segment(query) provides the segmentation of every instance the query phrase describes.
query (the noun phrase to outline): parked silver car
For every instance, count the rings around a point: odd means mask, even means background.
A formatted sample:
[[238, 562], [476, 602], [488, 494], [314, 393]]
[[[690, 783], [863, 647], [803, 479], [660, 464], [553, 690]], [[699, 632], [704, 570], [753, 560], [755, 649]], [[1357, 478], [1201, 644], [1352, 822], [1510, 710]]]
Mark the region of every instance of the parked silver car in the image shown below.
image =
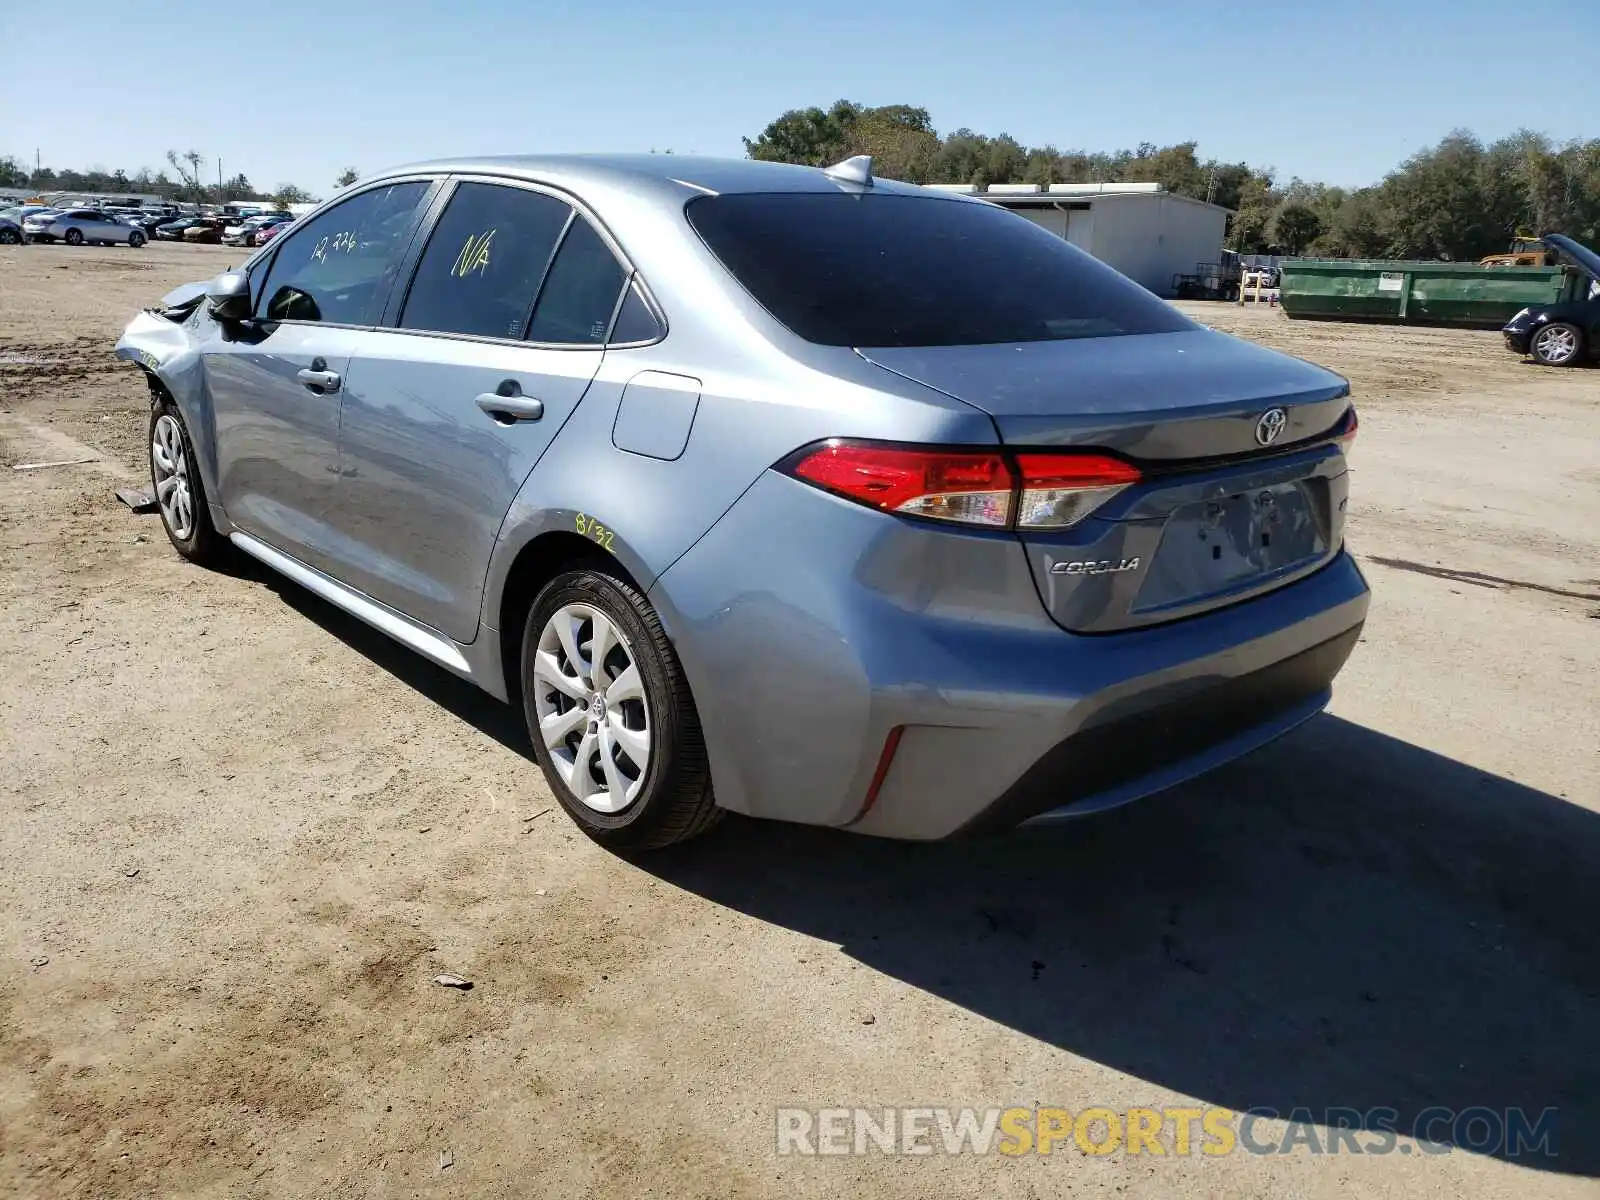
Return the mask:
[[895, 837], [924, 838], [1121, 804], [1244, 754], [1318, 713], [1363, 624], [1369, 592], [1343, 541], [1348, 447], [1357, 427], [1346, 380], [1320, 368], [1202, 327], [1062, 239], [985, 202], [874, 179], [864, 158], [824, 171], [763, 162], [644, 157], [458, 160], [390, 171], [339, 194], [232, 272], [176, 292], [131, 322], [116, 349], [150, 379], [152, 477], [171, 544], [202, 563], [233, 546], [523, 711], [536, 757], [558, 800], [586, 833], [613, 847], [656, 847], [704, 830], [723, 809]]
[[49, 215], [35, 214], [24, 221], [25, 234], [29, 241], [44, 242], [62, 241], [73, 246], [88, 244], [127, 244], [138, 249], [146, 244], [147, 237], [143, 230], [119, 219], [113, 214], [99, 210], [79, 208]]

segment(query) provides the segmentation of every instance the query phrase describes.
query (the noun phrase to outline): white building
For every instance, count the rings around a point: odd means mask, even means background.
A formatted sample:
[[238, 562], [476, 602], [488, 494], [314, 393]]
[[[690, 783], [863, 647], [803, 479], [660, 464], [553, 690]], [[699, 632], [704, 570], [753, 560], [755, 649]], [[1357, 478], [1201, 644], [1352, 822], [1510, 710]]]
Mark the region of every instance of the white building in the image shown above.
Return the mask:
[[1040, 184], [995, 184], [984, 190], [965, 185], [930, 185], [938, 190], [977, 196], [1011, 210], [1078, 246], [1160, 296], [1174, 295], [1174, 276], [1194, 273], [1200, 263], [1217, 263], [1224, 242], [1228, 210], [1216, 205], [1166, 192], [1156, 183]]

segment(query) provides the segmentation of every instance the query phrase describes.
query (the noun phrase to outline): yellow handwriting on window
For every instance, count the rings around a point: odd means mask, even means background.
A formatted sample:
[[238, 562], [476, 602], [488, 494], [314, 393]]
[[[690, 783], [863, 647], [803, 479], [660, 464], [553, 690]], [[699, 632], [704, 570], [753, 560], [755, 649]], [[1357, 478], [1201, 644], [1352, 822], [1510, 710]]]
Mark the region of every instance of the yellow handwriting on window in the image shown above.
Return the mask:
[[476, 235], [468, 235], [451, 270], [452, 275], [465, 279], [475, 271], [485, 274], [490, 263], [490, 247], [497, 230], [493, 229], [485, 233]]

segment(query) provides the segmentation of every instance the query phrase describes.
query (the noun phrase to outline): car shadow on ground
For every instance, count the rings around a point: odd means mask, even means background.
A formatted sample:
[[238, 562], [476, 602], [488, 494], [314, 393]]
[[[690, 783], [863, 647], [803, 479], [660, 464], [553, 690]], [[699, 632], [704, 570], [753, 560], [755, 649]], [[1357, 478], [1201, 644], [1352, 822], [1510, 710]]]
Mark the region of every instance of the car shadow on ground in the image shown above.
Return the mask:
[[360, 654], [446, 710], [528, 759], [530, 764], [536, 763], [520, 710], [499, 701], [472, 684], [421, 656], [290, 580], [242, 553], [235, 553], [221, 569], [238, 578], [252, 580], [274, 591], [285, 604], [331, 633]]
[[[1245, 760], [1157, 797], [1092, 818], [980, 839], [914, 845], [735, 817], [696, 842], [636, 859], [639, 868], [716, 903], [832, 943], [862, 964], [1027, 1035], [1205, 1103], [1236, 1109], [1307, 1110], [1320, 1125], [1333, 1110], [1390, 1111], [1394, 1129], [1452, 1141], [1452, 1125], [1434, 1110], [1522, 1109], [1532, 1123], [1555, 1108], [1553, 1151], [1518, 1157], [1523, 1166], [1590, 1177], [1600, 1169], [1600, 951], [1600, 814], [1326, 714]], [[531, 760], [520, 714], [275, 574], [249, 564], [238, 571], [273, 588], [286, 603], [440, 706]], [[1042, 1097], [1070, 1109], [1094, 1098]]]
[[[1518, 1156], [1523, 1166], [1589, 1176], [1600, 1174], [1600, 959], [1600, 815], [1329, 715], [1280, 742], [1206, 778], [1111, 814], [981, 840], [912, 846], [756, 821], [731, 821], [705, 841], [639, 860], [640, 867], [712, 901], [833, 943], [863, 964], [1020, 1032], [1168, 1089], [1228, 1108], [1308, 1109], [1317, 1123], [1355, 1121], [1326, 1111], [1390, 1109], [1401, 1134], [1427, 1119], [1423, 1133], [1507, 1158], [1482, 1123], [1457, 1133], [1431, 1109], [1524, 1108], [1531, 1123], [1554, 1106], [1554, 1155]], [[1078, 1108], [1094, 1098], [1061, 1096], [1043, 1101]]]

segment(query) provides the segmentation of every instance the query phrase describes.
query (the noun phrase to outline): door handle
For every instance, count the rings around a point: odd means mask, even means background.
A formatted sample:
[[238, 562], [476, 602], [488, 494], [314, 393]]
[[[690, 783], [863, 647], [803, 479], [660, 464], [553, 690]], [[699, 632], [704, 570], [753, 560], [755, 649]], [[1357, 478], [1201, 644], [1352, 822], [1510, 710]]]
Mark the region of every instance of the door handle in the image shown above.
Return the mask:
[[514, 393], [509, 395], [497, 392], [480, 394], [475, 399], [476, 405], [498, 423], [507, 425], [522, 421], [538, 421], [544, 416], [544, 405], [541, 400]]
[[302, 369], [297, 372], [296, 378], [299, 382], [307, 387], [326, 393], [338, 391], [341, 385], [341, 376], [336, 372], [327, 370], [309, 369]]

